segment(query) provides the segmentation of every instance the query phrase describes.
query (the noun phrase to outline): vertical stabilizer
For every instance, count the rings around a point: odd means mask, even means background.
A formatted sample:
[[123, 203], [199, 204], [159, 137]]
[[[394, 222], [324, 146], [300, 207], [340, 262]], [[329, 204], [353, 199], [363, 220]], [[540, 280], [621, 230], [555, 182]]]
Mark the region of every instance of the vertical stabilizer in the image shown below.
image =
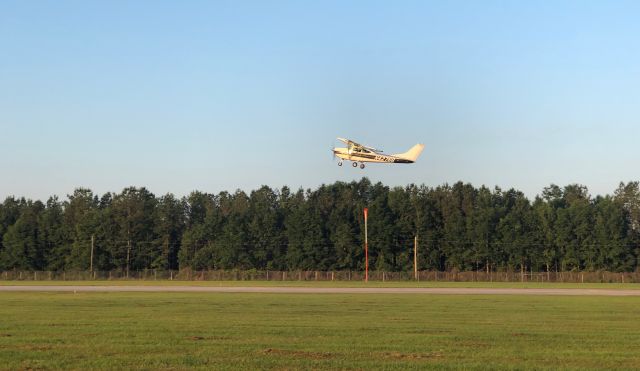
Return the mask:
[[415, 162], [420, 155], [424, 149], [425, 145], [423, 144], [416, 144], [416, 145], [411, 148], [411, 149], [404, 153], [392, 155], [394, 156], [414, 162]]

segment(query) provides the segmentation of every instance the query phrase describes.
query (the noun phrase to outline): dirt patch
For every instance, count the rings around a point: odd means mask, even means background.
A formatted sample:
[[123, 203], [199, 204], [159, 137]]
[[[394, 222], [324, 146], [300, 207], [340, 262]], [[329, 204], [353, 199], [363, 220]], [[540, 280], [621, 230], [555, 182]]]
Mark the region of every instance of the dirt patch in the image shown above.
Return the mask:
[[28, 361], [24, 361], [19, 369], [22, 370], [28, 371], [37, 370], [46, 370], [47, 368], [45, 364], [44, 365], [42, 361], [36, 360], [26, 360]]
[[268, 348], [262, 351], [262, 353], [267, 355], [286, 356], [297, 358], [318, 360], [325, 359], [330, 359], [335, 357], [335, 355], [331, 353], [325, 352], [315, 352], [299, 351], [279, 349]]
[[201, 336], [190, 336], [185, 339], [193, 341], [212, 340], [229, 340], [229, 338], [228, 337], [216, 336], [205, 337]]
[[382, 358], [388, 359], [405, 360], [413, 360], [430, 359], [434, 359], [443, 357], [443, 354], [441, 352], [423, 353], [410, 353], [392, 352], [382, 353]]
[[41, 345], [29, 344], [18, 346], [19, 350], [20, 349], [31, 351], [48, 351], [54, 348], [53, 346], [49, 345]]

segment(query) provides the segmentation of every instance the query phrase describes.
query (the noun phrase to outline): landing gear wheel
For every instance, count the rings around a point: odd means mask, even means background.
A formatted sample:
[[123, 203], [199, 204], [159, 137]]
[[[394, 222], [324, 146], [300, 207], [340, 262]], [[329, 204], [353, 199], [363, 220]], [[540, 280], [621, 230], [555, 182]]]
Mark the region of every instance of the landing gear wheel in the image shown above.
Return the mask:
[[352, 165], [353, 167], [357, 167], [358, 165], [358, 163], [357, 162], [353, 162]]
[[365, 168], [365, 164], [363, 163], [361, 163], [360, 166], [361, 169], [364, 169]]
[[341, 160], [339, 163], [338, 161], [338, 166], [342, 166], [343, 164], [343, 163]]

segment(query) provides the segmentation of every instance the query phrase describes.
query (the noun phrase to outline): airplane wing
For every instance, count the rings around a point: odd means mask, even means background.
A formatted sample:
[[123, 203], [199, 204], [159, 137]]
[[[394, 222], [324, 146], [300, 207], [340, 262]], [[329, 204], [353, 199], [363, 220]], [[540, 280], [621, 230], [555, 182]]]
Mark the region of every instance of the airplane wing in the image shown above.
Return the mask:
[[383, 151], [372, 147], [366, 146], [356, 142], [349, 139], [342, 138], [338, 137], [337, 139], [341, 141], [347, 145], [347, 146], [351, 146], [360, 148], [364, 148], [375, 152], [383, 152]]
[[361, 145], [349, 139], [343, 138], [338, 137], [337, 139], [348, 145], [361, 146]]

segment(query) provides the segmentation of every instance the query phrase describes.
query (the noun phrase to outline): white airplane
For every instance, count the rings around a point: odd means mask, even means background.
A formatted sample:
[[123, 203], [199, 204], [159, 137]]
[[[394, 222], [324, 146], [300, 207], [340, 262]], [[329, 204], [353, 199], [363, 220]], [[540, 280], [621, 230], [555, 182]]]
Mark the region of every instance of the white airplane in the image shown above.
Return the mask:
[[352, 161], [352, 166], [357, 167], [359, 162], [361, 170], [365, 168], [365, 162], [386, 163], [414, 163], [422, 152], [424, 148], [424, 144], [417, 144], [404, 153], [389, 155], [381, 153], [384, 151], [365, 146], [348, 139], [342, 138], [336, 138], [345, 143], [348, 147], [340, 148], [333, 148], [333, 154], [341, 159], [338, 163], [339, 167], [343, 165], [343, 160], [347, 160]]

